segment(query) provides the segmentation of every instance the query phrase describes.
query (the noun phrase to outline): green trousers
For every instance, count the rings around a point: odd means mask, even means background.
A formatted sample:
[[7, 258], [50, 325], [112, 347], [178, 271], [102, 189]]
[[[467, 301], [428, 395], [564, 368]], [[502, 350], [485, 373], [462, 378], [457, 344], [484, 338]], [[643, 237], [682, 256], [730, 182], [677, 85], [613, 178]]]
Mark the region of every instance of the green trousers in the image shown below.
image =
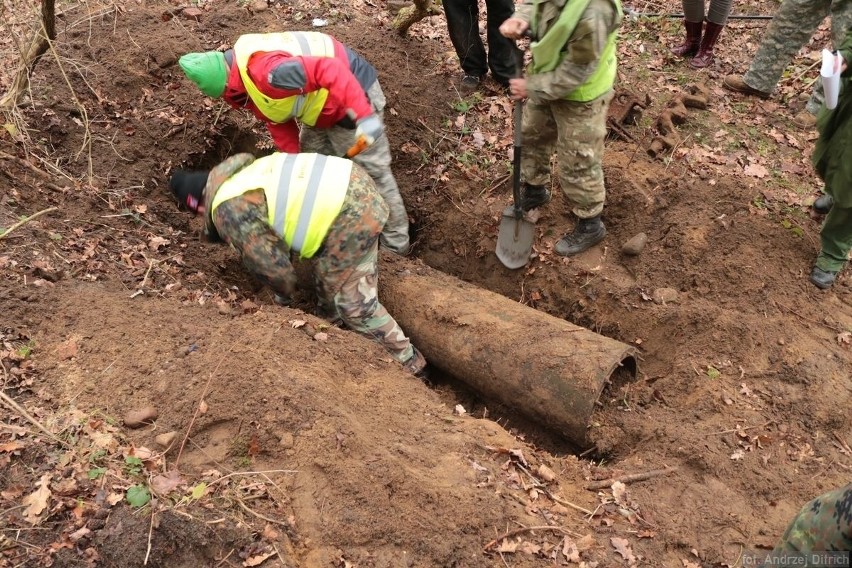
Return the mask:
[[821, 233], [821, 250], [817, 258], [816, 265], [819, 269], [830, 272], [837, 272], [841, 270], [847, 261], [848, 255], [852, 246], [852, 208], [841, 208], [836, 202], [826, 217]]

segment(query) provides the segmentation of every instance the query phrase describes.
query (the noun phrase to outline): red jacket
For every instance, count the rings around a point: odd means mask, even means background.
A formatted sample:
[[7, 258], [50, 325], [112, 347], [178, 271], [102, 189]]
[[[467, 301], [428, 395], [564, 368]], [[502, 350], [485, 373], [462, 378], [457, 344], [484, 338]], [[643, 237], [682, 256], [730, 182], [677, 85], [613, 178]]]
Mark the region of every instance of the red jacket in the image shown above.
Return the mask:
[[[347, 109], [353, 109], [358, 120], [374, 113], [365, 91], [369, 86], [362, 86], [352, 69], [356, 62], [350, 62], [350, 54], [360, 60], [356, 64], [363, 69], [365, 62], [335, 39], [335, 57], [293, 56], [284, 51], [256, 52], [249, 59], [248, 72], [252, 80], [260, 91], [274, 98], [294, 96], [324, 88], [328, 90], [328, 97], [315, 126], [319, 128], [330, 128], [346, 118]], [[247, 108], [259, 119], [264, 121], [278, 149], [283, 152], [296, 153], [300, 152], [298, 124], [293, 120], [274, 124], [261, 112], [249, 98], [236, 64], [231, 64], [223, 97], [233, 108]], [[271, 72], [283, 64], [292, 65], [296, 61], [303, 72], [299, 74], [305, 80], [301, 90], [290, 90], [273, 87], [269, 81]]]

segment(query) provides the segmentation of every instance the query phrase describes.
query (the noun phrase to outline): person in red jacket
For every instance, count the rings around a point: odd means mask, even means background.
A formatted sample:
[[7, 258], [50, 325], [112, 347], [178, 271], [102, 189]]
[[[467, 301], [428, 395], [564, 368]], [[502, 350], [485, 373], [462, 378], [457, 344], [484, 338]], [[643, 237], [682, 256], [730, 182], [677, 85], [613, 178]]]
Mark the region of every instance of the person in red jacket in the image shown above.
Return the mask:
[[390, 217], [381, 236], [381, 244], [391, 251], [405, 255], [409, 250], [408, 217], [397, 183], [391, 171], [391, 155], [383, 121], [383, 111], [386, 101], [373, 66], [350, 48], [329, 35], [317, 32], [284, 32], [241, 35], [232, 48], [224, 52], [215, 51], [185, 54], [178, 62], [188, 78], [207, 96], [224, 99], [232, 108], [246, 108], [266, 124], [277, 148], [286, 153], [309, 152], [342, 156], [360, 144], [367, 146], [352, 159], [367, 170], [390, 209]]

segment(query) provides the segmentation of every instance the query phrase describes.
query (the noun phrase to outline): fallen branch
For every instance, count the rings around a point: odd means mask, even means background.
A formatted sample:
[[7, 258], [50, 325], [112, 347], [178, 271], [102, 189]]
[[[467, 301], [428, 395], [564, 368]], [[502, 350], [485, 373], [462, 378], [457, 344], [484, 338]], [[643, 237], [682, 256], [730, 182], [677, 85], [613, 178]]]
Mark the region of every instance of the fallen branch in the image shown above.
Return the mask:
[[593, 516], [593, 512], [585, 508], [560, 498], [553, 494], [548, 487], [537, 478], [529, 471], [525, 467], [518, 463], [513, 464], [524, 471], [532, 480], [534, 488], [543, 492], [553, 501], [562, 505], [573, 509], [582, 512], [587, 515]]
[[774, 419], [769, 421], [764, 423], [765, 424], [742, 427], [715, 432], [707, 435], [721, 435], [754, 429], [758, 428], [762, 428], [771, 424], [775, 423]]
[[671, 466], [660, 470], [652, 470], [647, 472], [635, 474], [630, 474], [604, 480], [595, 481], [586, 485], [586, 489], [591, 490], [596, 490], [610, 487], [613, 483], [618, 482], [626, 484], [634, 482], [647, 480], [653, 478], [667, 475], [679, 469], [675, 466]]
[[57, 207], [51, 207], [40, 211], [14, 224], [4, 232], [0, 234], [0, 241], [6, 237], [14, 230], [33, 220], [46, 213], [54, 211], [58, 209]]
[[484, 551], [487, 551], [501, 541], [523, 533], [538, 530], [556, 531], [565, 534], [573, 535], [576, 534], [562, 527], [558, 526], [544, 525], [546, 526], [538, 526], [524, 527], [510, 531], [500, 536], [486, 544], [483, 548]]
[[68, 447], [67, 443], [56, 436], [34, 418], [24, 409], [8, 396], [4, 392], [0, 391], [0, 399], [4, 402], [11, 408], [19, 413], [24, 418], [52, 439], [64, 447]]
[[0, 109], [9, 110], [16, 107], [22, 95], [27, 91], [29, 84], [29, 76], [39, 59], [48, 49], [52, 40], [56, 37], [55, 16], [55, 0], [46, 0], [41, 3], [41, 18], [38, 30], [33, 33], [26, 51], [20, 53], [20, 62], [8, 91], [0, 99]]
[[242, 509], [251, 514], [261, 519], [271, 523], [280, 525], [289, 528], [290, 524], [286, 521], [282, 521], [268, 517], [250, 508], [240, 499], [236, 497], [236, 502]]

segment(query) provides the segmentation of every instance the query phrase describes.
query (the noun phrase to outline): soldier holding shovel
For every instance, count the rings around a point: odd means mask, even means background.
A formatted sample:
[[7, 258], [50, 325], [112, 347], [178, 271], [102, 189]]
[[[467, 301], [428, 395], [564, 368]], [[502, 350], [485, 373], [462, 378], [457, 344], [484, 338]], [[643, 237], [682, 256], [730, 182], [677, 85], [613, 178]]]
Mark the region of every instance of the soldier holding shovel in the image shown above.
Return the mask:
[[551, 155], [555, 149], [558, 158], [560, 184], [577, 220], [573, 231], [558, 241], [554, 248], [556, 253], [567, 257], [583, 252], [603, 240], [607, 232], [601, 219], [605, 198], [604, 176], [602, 167], [607, 111], [612, 96], [616, 70], [616, 33], [622, 18], [622, 10], [619, 0], [525, 0], [513, 15], [501, 25], [500, 32], [507, 37], [518, 40], [528, 32], [533, 39], [530, 47], [532, 62], [527, 77], [510, 79], [510, 93], [514, 99], [527, 99], [523, 114], [521, 171], [525, 182], [522, 189], [522, 207], [527, 210], [542, 206], [550, 201]]

